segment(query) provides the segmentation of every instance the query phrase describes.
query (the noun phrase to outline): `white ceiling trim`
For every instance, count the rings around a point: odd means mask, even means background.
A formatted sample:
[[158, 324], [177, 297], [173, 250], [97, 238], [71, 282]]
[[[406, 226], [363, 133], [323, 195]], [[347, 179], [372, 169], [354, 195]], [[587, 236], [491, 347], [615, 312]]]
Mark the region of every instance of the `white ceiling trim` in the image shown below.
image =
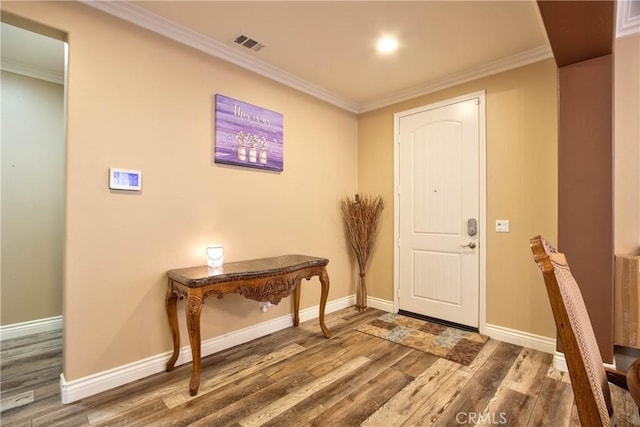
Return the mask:
[[542, 46], [523, 52], [477, 67], [461, 72], [452, 74], [444, 78], [429, 82], [428, 84], [408, 89], [392, 96], [362, 105], [359, 112], [367, 112], [393, 104], [431, 93], [484, 77], [485, 77], [553, 57], [552, 51], [549, 46]]
[[623, 37], [640, 31], [640, 15], [632, 16], [632, 1], [626, 0], [626, 1], [617, 1], [616, 37]]
[[149, 30], [160, 34], [176, 41], [204, 52], [210, 55], [224, 60], [298, 90], [354, 113], [358, 113], [358, 104], [335, 94], [270, 64], [238, 51], [232, 47], [194, 31], [187, 27], [183, 26], [126, 1], [107, 2], [90, 0], [80, 0], [85, 4]]
[[64, 84], [64, 75], [56, 72], [37, 67], [34, 67], [28, 64], [18, 62], [3, 58], [1, 62], [1, 68], [2, 70], [50, 82], [58, 84]]
[[79, 0], [84, 4], [124, 20], [221, 59], [303, 92], [353, 113], [360, 113], [384, 107], [389, 105], [479, 78], [525, 65], [551, 57], [552, 53], [548, 46], [543, 46], [486, 64], [421, 86], [409, 89], [383, 99], [362, 104], [349, 100], [310, 82], [253, 57], [232, 47], [203, 35], [193, 30], [126, 1]]

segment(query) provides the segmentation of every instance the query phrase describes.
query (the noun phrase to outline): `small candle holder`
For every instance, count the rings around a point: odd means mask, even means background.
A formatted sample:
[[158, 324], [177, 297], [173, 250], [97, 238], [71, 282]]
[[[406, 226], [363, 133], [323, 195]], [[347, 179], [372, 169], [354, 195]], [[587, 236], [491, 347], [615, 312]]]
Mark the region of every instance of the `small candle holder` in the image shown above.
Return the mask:
[[222, 244], [215, 244], [208, 246], [206, 250], [207, 266], [214, 268], [218, 268], [222, 266], [224, 262], [224, 250]]

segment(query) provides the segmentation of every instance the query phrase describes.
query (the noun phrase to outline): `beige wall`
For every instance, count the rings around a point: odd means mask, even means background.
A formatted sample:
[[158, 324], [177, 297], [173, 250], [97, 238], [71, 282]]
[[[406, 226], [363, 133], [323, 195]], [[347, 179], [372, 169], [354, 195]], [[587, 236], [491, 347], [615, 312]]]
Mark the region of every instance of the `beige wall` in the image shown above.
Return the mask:
[[9, 72], [2, 71], [2, 137], [2, 223], [1, 238], [2, 244], [0, 325], [3, 326], [62, 315], [63, 214], [64, 208], [64, 147], [63, 86]]
[[635, 34], [616, 39], [614, 49], [615, 72], [614, 76], [615, 96], [614, 113], [615, 135], [615, 211], [615, 244], [614, 249], [616, 254], [633, 254], [640, 255], [640, 114], [640, 32]]
[[[224, 243], [226, 261], [290, 252], [304, 252], [330, 258], [331, 300], [354, 294], [354, 268], [343, 237], [337, 203], [342, 196], [356, 192], [382, 195], [386, 205], [380, 234], [367, 275], [370, 296], [393, 301], [393, 113], [481, 90], [487, 93], [487, 323], [553, 338], [555, 329], [539, 272], [531, 258], [527, 239], [539, 233], [557, 242], [557, 71], [553, 60], [543, 61], [364, 114], [359, 117], [121, 21], [77, 3], [2, 2], [3, 9], [67, 32], [70, 45], [68, 97], [67, 216], [64, 311], [65, 319], [65, 378], [70, 381], [170, 350], [171, 344], [164, 310], [165, 270], [203, 263], [203, 247], [212, 240]], [[285, 114], [285, 172], [278, 174], [216, 165], [211, 162], [211, 96], [217, 92]], [[220, 300], [207, 300], [202, 319], [204, 339], [280, 316], [290, 311], [288, 300], [262, 314], [255, 303], [232, 295]], [[145, 186], [140, 194], [115, 194], [107, 189], [108, 167], [142, 169]], [[621, 132], [638, 160], [637, 135], [631, 126], [616, 130], [619, 160]], [[303, 285], [303, 308], [316, 305], [319, 292], [314, 280]], [[616, 43], [616, 61], [635, 46], [625, 40], [637, 40], [637, 35]], [[492, 229], [496, 219], [510, 219], [512, 232], [500, 235]], [[629, 61], [627, 77], [615, 76], [637, 85], [637, 62]], [[616, 124], [622, 122], [617, 99]]]
[[[554, 243], [557, 239], [557, 72], [554, 60], [546, 60], [364, 114], [359, 117], [358, 185], [361, 193], [381, 194], [386, 205], [377, 247], [373, 255], [368, 273], [371, 296], [393, 301], [393, 171], [394, 167], [393, 126], [394, 113], [486, 89], [487, 117], [487, 276], [487, 323], [543, 336], [555, 338], [555, 327], [540, 272], [533, 262], [528, 243], [530, 237], [541, 233]], [[495, 219], [510, 219], [511, 233], [495, 233], [494, 228]]]
[[[213, 240], [225, 244], [225, 262], [286, 253], [303, 253], [330, 258], [331, 300], [354, 294], [353, 267], [343, 235], [338, 204], [341, 197], [357, 190], [357, 121], [354, 115], [246, 71], [74, 2], [2, 2], [3, 9], [67, 32], [69, 44], [66, 237], [64, 309], [64, 374], [67, 382], [171, 350], [171, 341], [164, 305], [167, 269], [204, 264], [204, 247]], [[284, 173], [273, 173], [217, 165], [212, 162], [212, 97], [216, 92], [284, 114]], [[221, 300], [207, 299], [202, 316], [202, 334], [206, 339], [287, 314], [291, 311], [290, 298], [263, 314], [256, 303], [232, 294]], [[108, 167], [132, 168], [143, 171], [143, 190], [139, 193], [114, 193], [107, 188]], [[302, 309], [319, 304], [319, 282], [315, 279], [302, 285]], [[182, 345], [188, 345], [183, 324]]]

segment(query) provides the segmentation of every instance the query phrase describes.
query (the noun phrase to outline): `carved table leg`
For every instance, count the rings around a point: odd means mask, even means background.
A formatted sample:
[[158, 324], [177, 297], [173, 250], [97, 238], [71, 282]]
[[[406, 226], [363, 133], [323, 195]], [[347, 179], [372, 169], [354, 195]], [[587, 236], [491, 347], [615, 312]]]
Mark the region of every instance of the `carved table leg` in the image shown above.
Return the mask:
[[169, 288], [166, 297], [166, 309], [171, 330], [173, 339], [173, 353], [166, 366], [166, 371], [169, 372], [173, 369], [178, 358], [179, 352], [180, 340], [177, 316], [177, 302], [178, 296], [174, 291], [172, 287], [172, 281], [169, 279]]
[[319, 322], [325, 338], [329, 338], [331, 334], [327, 327], [325, 326], [324, 319], [325, 309], [328, 297], [330, 283], [328, 274], [325, 268], [323, 267], [319, 278], [322, 286], [321, 291], [321, 297], [319, 311]]
[[293, 291], [293, 303], [294, 307], [293, 308], [294, 314], [293, 325], [298, 327], [299, 323], [299, 317], [300, 297], [301, 294], [300, 291], [301, 280], [297, 280], [295, 287]]
[[194, 396], [197, 394], [200, 383], [201, 349], [200, 324], [200, 316], [203, 303], [201, 298], [196, 295], [189, 295], [187, 299], [186, 308], [186, 318], [193, 360], [192, 375], [189, 387], [190, 395]]

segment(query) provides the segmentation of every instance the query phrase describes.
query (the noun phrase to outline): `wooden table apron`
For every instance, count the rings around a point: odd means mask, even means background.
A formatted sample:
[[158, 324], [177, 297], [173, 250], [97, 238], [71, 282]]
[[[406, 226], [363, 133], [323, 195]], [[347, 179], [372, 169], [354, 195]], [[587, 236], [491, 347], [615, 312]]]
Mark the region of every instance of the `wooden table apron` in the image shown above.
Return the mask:
[[221, 272], [204, 266], [168, 271], [168, 291], [166, 297], [166, 308], [173, 339], [173, 353], [166, 366], [166, 372], [172, 371], [179, 356], [180, 339], [177, 315], [177, 299], [186, 298], [185, 314], [193, 361], [192, 374], [189, 387], [190, 395], [197, 395], [200, 382], [201, 349], [200, 316], [204, 301], [208, 296], [213, 295], [220, 299], [226, 294], [236, 293], [253, 300], [277, 304], [284, 298], [293, 293], [294, 314], [293, 325], [299, 326], [300, 284], [303, 278], [308, 280], [318, 275], [321, 285], [321, 294], [319, 310], [319, 324], [325, 337], [330, 338], [330, 332], [324, 324], [324, 315], [329, 289], [329, 279], [326, 269], [328, 259], [296, 255], [287, 255], [278, 257], [224, 264]]

